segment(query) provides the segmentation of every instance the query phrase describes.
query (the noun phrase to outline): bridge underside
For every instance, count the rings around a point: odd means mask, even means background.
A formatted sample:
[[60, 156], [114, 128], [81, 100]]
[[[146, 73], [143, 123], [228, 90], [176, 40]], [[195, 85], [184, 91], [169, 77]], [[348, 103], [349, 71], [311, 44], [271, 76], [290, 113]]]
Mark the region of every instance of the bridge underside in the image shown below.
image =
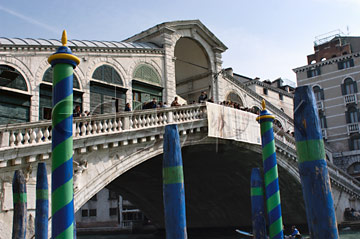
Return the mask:
[[[217, 228], [247, 226], [251, 226], [250, 178], [251, 169], [255, 167], [262, 167], [261, 154], [250, 150], [233, 141], [227, 141], [227, 144], [186, 146], [182, 150], [184, 171], [187, 223], [188, 228]], [[141, 164], [117, 178], [107, 187], [118, 192], [139, 207], [154, 224], [160, 228], [164, 228], [162, 185], [162, 154]], [[300, 183], [284, 169], [279, 166], [281, 196], [284, 224], [306, 224], [306, 217]]]

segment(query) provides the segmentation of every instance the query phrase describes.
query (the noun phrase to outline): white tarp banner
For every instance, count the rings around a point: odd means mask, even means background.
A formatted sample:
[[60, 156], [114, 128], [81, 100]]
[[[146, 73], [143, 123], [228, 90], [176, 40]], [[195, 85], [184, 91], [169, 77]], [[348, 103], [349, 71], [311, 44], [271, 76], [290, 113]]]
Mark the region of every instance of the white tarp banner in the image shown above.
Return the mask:
[[257, 115], [252, 113], [233, 108], [211, 103], [207, 102], [208, 128], [208, 136], [213, 137], [225, 139], [233, 139], [231, 140], [246, 142], [252, 144], [256, 144], [261, 145], [260, 124], [256, 120]]

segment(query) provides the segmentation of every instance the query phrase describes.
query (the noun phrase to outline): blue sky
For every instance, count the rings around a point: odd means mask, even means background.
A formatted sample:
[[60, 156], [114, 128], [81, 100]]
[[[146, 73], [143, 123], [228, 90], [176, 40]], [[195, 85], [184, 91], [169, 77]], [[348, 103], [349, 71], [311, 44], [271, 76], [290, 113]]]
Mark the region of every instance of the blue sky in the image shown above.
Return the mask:
[[166, 21], [199, 19], [206, 26], [229, 48], [223, 55], [223, 68], [232, 67], [235, 72], [252, 78], [259, 77], [263, 80], [268, 79], [272, 80], [281, 77], [296, 81], [296, 76], [292, 69], [306, 64], [306, 55], [313, 53], [313, 42], [316, 36], [339, 29], [346, 34], [349, 28], [350, 35], [360, 36], [360, 0], [246, 0], [197, 0], [154, 0], [150, 1], [136, 0], [105, 0], [101, 1], [87, 0], [60, 0], [56, 1], [32, 0], [0, 0], [0, 37], [7, 37], [59, 39], [63, 28], [67, 30], [69, 39], [90, 40], [109, 40], [120, 41], [155, 25]]

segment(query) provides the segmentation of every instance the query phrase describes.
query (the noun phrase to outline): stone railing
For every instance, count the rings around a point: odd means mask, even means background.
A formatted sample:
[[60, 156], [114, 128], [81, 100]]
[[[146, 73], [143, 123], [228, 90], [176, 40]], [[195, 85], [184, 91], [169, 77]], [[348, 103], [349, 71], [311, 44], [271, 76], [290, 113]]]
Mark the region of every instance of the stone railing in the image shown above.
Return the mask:
[[[162, 126], [173, 123], [184, 123], [207, 118], [205, 103], [193, 105], [176, 107], [145, 110], [129, 112], [123, 112], [115, 114], [106, 114], [84, 117], [74, 118], [73, 131], [74, 140], [79, 138], [114, 133]], [[51, 143], [51, 121], [41, 121], [39, 122], [34, 122], [18, 124], [13, 124], [0, 127], [0, 149], [27, 147]]]
[[280, 128], [274, 124], [273, 126], [274, 134], [274, 138], [280, 141], [286, 145], [287, 146], [294, 150], [296, 150], [295, 138], [290, 134], [285, 132], [282, 128]]

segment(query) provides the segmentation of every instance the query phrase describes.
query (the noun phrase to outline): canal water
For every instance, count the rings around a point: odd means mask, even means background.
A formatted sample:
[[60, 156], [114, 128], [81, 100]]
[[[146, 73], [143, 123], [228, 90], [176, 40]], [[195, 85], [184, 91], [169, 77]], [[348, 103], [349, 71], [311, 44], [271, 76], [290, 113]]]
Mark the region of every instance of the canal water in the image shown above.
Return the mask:
[[[77, 236], [78, 239], [166, 239], [165, 235], [147, 234], [129, 234], [131, 235], [124, 234], [121, 234], [117, 235], [85, 235]], [[195, 235], [191, 235], [191, 233], [187, 236], [191, 239], [241, 239], [246, 237], [243, 237], [239, 234], [235, 232], [233, 234], [228, 232], [227, 232], [223, 235], [219, 235], [218, 233], [214, 234], [209, 234], [205, 232], [201, 233], [197, 232]], [[341, 231], [340, 234], [340, 239], [360, 239], [360, 231]], [[302, 237], [304, 238], [304, 239], [309, 237], [306, 236]]]

